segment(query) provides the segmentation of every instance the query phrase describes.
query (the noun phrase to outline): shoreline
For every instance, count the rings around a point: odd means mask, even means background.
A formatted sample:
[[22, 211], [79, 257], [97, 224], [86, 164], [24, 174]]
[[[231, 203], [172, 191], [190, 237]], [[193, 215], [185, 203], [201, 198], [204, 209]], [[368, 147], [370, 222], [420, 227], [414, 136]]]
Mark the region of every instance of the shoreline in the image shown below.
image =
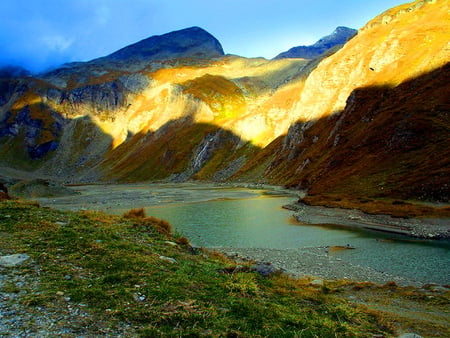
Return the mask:
[[450, 218], [407, 218], [393, 217], [389, 215], [379, 214], [368, 214], [358, 209], [347, 209], [331, 207], [317, 206], [313, 206], [302, 203], [294, 203], [292, 204], [284, 205], [283, 208], [294, 212], [293, 216], [298, 222], [310, 225], [337, 225], [346, 227], [378, 231], [408, 236], [414, 238], [439, 240], [443, 239], [446, 240], [450, 239]]
[[358, 265], [345, 261], [333, 255], [332, 250], [327, 247], [315, 247], [291, 249], [247, 248], [217, 247], [206, 247], [207, 250], [219, 252], [238, 263], [241, 261], [254, 261], [258, 263], [270, 264], [276, 269], [295, 278], [307, 278], [329, 280], [345, 280], [357, 282], [365, 282], [383, 285], [390, 282], [394, 282], [398, 285], [404, 287], [411, 286], [419, 288], [427, 284], [440, 284], [435, 282], [415, 280], [411, 278], [404, 277], [376, 270], [372, 268]]
[[[41, 204], [58, 209], [79, 210], [102, 210], [108, 213], [117, 208], [126, 209], [147, 206], [149, 202], [156, 205], [191, 202], [196, 199], [192, 192], [197, 191], [199, 201], [203, 201], [203, 189], [220, 188], [213, 194], [215, 198], [222, 197], [222, 188], [234, 188], [257, 189], [264, 195], [276, 195], [293, 196], [292, 203], [285, 206], [298, 222], [310, 225], [327, 225], [331, 227], [335, 224], [342, 227], [400, 233], [409, 237], [421, 237], [416, 234], [425, 225], [421, 223], [415, 224], [421, 220], [395, 218], [385, 215], [370, 215], [358, 210], [301, 205], [294, 202], [294, 197], [298, 197], [298, 192], [278, 187], [263, 185], [247, 185], [233, 186], [229, 184], [199, 184], [188, 182], [184, 184], [187, 190], [179, 189], [179, 184], [170, 183], [141, 185], [137, 184], [114, 184], [115, 188], [110, 192], [106, 186], [94, 186], [92, 190], [88, 186], [78, 187], [84, 194], [74, 196], [38, 199]], [[382, 285], [392, 281], [402, 286], [414, 286], [419, 287], [427, 283], [446, 284], [450, 283], [443, 280], [432, 281], [424, 278], [420, 281], [397, 275], [386, 273], [367, 266], [360, 266], [344, 261], [330, 251], [328, 247], [300, 247], [293, 249], [278, 249], [245, 247], [235, 248], [230, 247], [212, 248], [207, 248], [224, 253], [232, 258], [235, 256], [239, 259], [269, 262], [276, 268], [298, 278], [310, 276], [322, 279], [334, 280], [339, 279], [355, 281], [370, 282]], [[436, 227], [440, 232], [431, 232], [426, 228], [422, 238], [437, 240], [437, 235], [448, 230], [449, 226], [444, 227], [441, 220], [437, 220]], [[245, 198], [252, 197], [252, 191], [238, 191], [230, 193], [232, 198]], [[417, 226], [416, 233], [411, 232], [416, 228], [405, 225], [405, 221]], [[289, 199], [283, 203], [291, 203]], [[163, 188], [160, 192], [156, 187]]]

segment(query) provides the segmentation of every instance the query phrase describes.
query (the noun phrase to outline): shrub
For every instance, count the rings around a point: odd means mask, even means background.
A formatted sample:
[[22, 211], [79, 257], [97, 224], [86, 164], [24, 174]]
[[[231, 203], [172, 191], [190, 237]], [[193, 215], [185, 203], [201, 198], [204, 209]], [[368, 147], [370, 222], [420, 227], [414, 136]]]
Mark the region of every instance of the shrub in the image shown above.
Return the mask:
[[177, 243], [181, 245], [189, 245], [189, 241], [186, 237], [182, 236], [183, 237], [179, 237], [176, 239], [176, 243]]
[[124, 213], [123, 217], [131, 219], [143, 219], [146, 217], [145, 210], [142, 208], [138, 208], [140, 209], [132, 209], [125, 213]]
[[152, 216], [148, 217], [146, 217], [141, 220], [147, 225], [150, 225], [158, 232], [162, 234], [169, 235], [172, 233], [172, 225], [168, 222], [164, 220], [162, 220]]

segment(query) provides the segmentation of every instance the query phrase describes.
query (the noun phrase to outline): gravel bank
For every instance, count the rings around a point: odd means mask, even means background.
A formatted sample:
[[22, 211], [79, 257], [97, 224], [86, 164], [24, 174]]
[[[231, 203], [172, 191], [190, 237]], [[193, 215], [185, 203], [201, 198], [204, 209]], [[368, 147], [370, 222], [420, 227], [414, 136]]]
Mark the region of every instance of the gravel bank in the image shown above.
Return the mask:
[[299, 222], [316, 225], [334, 224], [349, 227], [360, 228], [400, 234], [418, 238], [437, 239], [450, 239], [450, 219], [446, 218], [439, 219], [437, 218], [397, 218], [386, 215], [371, 215], [355, 209], [347, 209], [333, 208], [318, 206], [311, 206], [301, 203], [285, 205], [284, 208], [294, 211], [294, 216]]
[[274, 267], [283, 271], [288, 274], [298, 278], [310, 276], [314, 278], [319, 278], [328, 280], [339, 279], [346, 279], [356, 281], [367, 281], [382, 285], [390, 281], [393, 281], [402, 286], [414, 286], [419, 287], [424, 284], [414, 280], [377, 271], [371, 268], [357, 265], [346, 262], [337, 257], [333, 256], [332, 249], [326, 247], [287, 249], [247, 248], [227, 248], [218, 247], [209, 249], [223, 253], [229, 257], [238, 260], [253, 260], [257, 262], [270, 262]]

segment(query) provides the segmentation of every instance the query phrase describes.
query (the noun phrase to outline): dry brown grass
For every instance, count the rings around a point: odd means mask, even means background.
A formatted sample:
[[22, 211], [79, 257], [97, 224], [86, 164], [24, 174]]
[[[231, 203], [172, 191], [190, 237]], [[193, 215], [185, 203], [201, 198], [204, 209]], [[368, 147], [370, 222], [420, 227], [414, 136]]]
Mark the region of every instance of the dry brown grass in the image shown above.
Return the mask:
[[173, 229], [171, 224], [165, 220], [159, 219], [152, 216], [143, 219], [143, 220], [146, 224], [150, 223], [153, 228], [158, 232], [165, 235], [169, 235], [171, 234]]
[[0, 191], [0, 201], [3, 200], [7, 200], [11, 199], [10, 197], [7, 193]]
[[183, 237], [180, 237], [176, 239], [176, 243], [182, 245], [189, 245], [190, 243], [188, 239], [186, 237], [182, 236]]
[[132, 209], [125, 213], [124, 213], [123, 217], [125, 218], [132, 219], [142, 219], [146, 218], [145, 210], [142, 208], [135, 208], [137, 209]]
[[320, 194], [316, 195], [310, 195], [302, 199], [303, 202], [309, 205], [317, 205], [349, 209], [358, 209], [370, 214], [386, 214], [395, 217], [450, 217], [450, 207], [435, 207], [417, 202], [402, 201], [396, 200], [363, 198], [351, 198], [344, 196], [339, 196], [332, 194]]

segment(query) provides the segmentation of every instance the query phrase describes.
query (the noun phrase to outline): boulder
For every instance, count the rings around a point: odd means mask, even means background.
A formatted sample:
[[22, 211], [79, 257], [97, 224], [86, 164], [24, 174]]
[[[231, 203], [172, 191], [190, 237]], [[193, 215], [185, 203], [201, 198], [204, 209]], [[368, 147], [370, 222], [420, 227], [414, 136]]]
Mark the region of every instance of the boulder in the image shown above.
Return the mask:
[[3, 267], [15, 267], [21, 265], [25, 262], [30, 259], [30, 256], [26, 254], [14, 254], [12, 255], [0, 256], [0, 266]]
[[268, 263], [258, 263], [256, 264], [251, 266], [251, 270], [254, 271], [255, 271], [264, 277], [268, 277], [274, 274], [282, 272], [280, 271], [282, 270], [275, 268], [272, 264]]

